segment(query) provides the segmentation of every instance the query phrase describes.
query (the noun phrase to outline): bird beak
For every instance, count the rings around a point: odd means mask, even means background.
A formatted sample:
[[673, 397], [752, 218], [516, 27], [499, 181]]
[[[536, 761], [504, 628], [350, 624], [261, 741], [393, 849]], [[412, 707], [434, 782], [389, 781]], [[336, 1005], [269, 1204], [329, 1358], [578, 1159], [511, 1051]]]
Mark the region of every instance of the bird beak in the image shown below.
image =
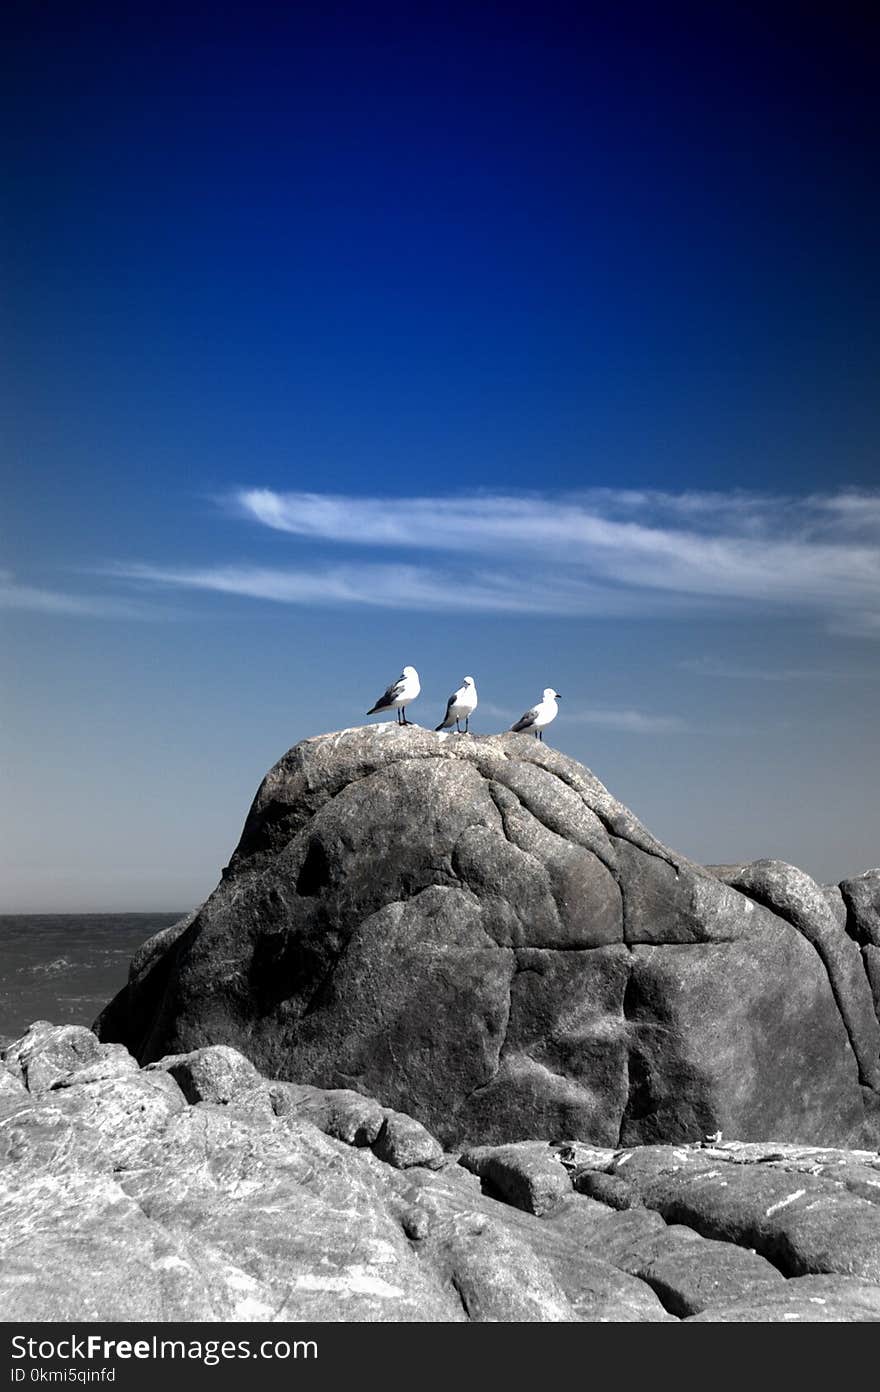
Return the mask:
[[562, 699], [561, 694], [557, 692], [556, 695], [555, 699], [560, 700], [558, 699]]

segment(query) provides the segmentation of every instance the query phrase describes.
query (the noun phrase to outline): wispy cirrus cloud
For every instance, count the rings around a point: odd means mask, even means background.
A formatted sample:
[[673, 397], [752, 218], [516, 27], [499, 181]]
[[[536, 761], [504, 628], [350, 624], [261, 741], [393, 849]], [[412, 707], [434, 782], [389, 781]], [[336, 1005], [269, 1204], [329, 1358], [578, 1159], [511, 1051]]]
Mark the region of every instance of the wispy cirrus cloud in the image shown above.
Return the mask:
[[372, 547], [461, 552], [499, 557], [504, 563], [549, 562], [558, 576], [568, 569], [589, 584], [720, 600], [751, 601], [847, 610], [851, 624], [880, 608], [880, 494], [845, 492], [830, 496], [766, 497], [744, 492], [667, 494], [661, 491], [600, 489], [562, 498], [479, 495], [456, 498], [379, 499], [241, 489], [229, 500], [239, 514], [267, 527], [308, 540]]
[[633, 734], [655, 734], [684, 732], [687, 728], [687, 722], [679, 716], [659, 713], [646, 712], [637, 709], [585, 707], [565, 711], [567, 718], [576, 723], [617, 730]]
[[[742, 680], [752, 682], [779, 682], [832, 681], [854, 675], [848, 671], [832, 666], [824, 668], [815, 667], [811, 668], [784, 666], [759, 665], [706, 656], [683, 659], [676, 664], [679, 669], [699, 676], [724, 680]], [[860, 674], [863, 680], [866, 674]]]
[[[613, 594], [574, 575], [543, 575], [538, 567], [526, 574], [500, 569], [453, 570], [409, 564], [372, 564], [318, 565], [312, 568], [263, 567], [250, 565], [184, 566], [159, 566], [143, 563], [120, 563], [105, 568], [102, 574], [141, 585], [206, 591], [289, 604], [323, 604], [433, 611], [451, 608], [465, 598], [469, 608], [486, 612], [545, 615], [630, 616], [647, 612], [644, 598], [621, 591]], [[674, 596], [654, 603], [652, 612], [672, 612], [680, 605]]]
[[156, 610], [127, 598], [108, 595], [80, 594], [43, 588], [17, 582], [12, 572], [0, 570], [0, 609], [17, 610], [51, 615], [92, 618], [137, 619], [156, 617]]
[[875, 537], [880, 530], [880, 493], [852, 489], [829, 495], [811, 495], [805, 499], [805, 506], [820, 516], [824, 516], [833, 528], [844, 526], [851, 532], [864, 533]]
[[[679, 733], [688, 730], [688, 723], [679, 716], [620, 707], [584, 707], [572, 706], [565, 700], [563, 711], [566, 723], [589, 725], [635, 734], [647, 734]], [[507, 724], [516, 720], [522, 712], [509, 706], [502, 706], [481, 700], [479, 707], [481, 715], [502, 721]]]
[[[834, 632], [880, 637], [880, 493], [850, 491], [798, 497], [765, 496], [743, 491], [720, 492], [598, 489], [556, 497], [494, 494], [386, 499], [250, 488], [238, 490], [222, 501], [235, 515], [301, 543], [296, 566], [154, 564], [139, 562], [115, 566], [115, 576], [140, 583], [208, 590], [296, 604], [354, 604], [417, 609], [442, 609], [464, 594], [470, 607], [489, 612], [606, 616], [669, 614], [730, 607], [815, 613]], [[406, 557], [392, 563], [362, 559], [367, 550], [399, 551]], [[327, 559], [327, 546], [341, 550], [339, 564]]]

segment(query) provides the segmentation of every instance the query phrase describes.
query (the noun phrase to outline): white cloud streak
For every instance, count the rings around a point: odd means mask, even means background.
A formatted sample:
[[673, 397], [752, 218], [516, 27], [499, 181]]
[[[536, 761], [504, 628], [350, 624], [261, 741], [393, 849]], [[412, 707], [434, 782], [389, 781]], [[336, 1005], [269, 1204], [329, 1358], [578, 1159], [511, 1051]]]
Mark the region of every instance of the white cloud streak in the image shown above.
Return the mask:
[[[783, 682], [834, 681], [853, 676], [851, 672], [832, 666], [825, 668], [807, 668], [762, 666], [711, 657], [695, 657], [682, 660], [676, 664], [679, 669], [703, 677], [725, 680], [738, 680], [766, 682]], [[859, 674], [863, 680], [866, 674]]]
[[[814, 613], [834, 632], [861, 637], [880, 637], [880, 493], [848, 491], [802, 497], [763, 496], [742, 491], [720, 492], [598, 489], [557, 497], [481, 494], [456, 497], [364, 498], [243, 488], [222, 501], [238, 516], [300, 542], [296, 565], [216, 564], [205, 565], [126, 563], [105, 572], [130, 582], [211, 591], [285, 603], [378, 606], [397, 609], [442, 610], [465, 598], [469, 608], [486, 612], [601, 617], [644, 617], [710, 611]], [[398, 551], [400, 560], [375, 562], [363, 558], [364, 551]], [[327, 556], [327, 546], [341, 549], [338, 564]]]
[[15, 610], [70, 617], [125, 619], [141, 619], [155, 617], [156, 611], [127, 599], [101, 595], [83, 595], [46, 589], [17, 582], [9, 571], [0, 571], [0, 609]]
[[656, 734], [684, 732], [687, 728], [686, 722], [678, 716], [648, 713], [634, 709], [602, 708], [584, 708], [565, 711], [566, 718], [576, 723], [593, 725], [634, 734]]
[[605, 489], [559, 499], [491, 495], [456, 498], [378, 499], [250, 489], [237, 492], [231, 502], [240, 514], [268, 528], [309, 540], [358, 546], [460, 552], [492, 557], [560, 576], [569, 569], [582, 583], [698, 598], [803, 606], [847, 613], [848, 622], [863, 631], [872, 627], [864, 618], [880, 610], [880, 495], [852, 492], [795, 499], [740, 493], [667, 493]]
[[[278, 568], [241, 565], [186, 567], [133, 563], [113, 565], [103, 572], [109, 576], [140, 584], [208, 591], [291, 604], [349, 605], [407, 610], [435, 611], [451, 608], [465, 599], [469, 609], [499, 613], [571, 616], [632, 616], [646, 613], [646, 599], [633, 593], [608, 591], [575, 575], [520, 575], [509, 570], [445, 570], [410, 564], [351, 564], [308, 568]], [[681, 605], [673, 596], [652, 602], [651, 612], [673, 612]]]
[[[572, 706], [563, 699], [563, 705], [560, 709], [560, 718], [566, 724], [591, 725], [633, 734], [651, 735], [684, 732], [689, 728], [686, 721], [679, 716], [654, 713], [633, 709], [609, 707], [582, 707]], [[506, 726], [517, 720], [522, 710], [481, 700], [478, 708], [481, 716], [500, 721]]]

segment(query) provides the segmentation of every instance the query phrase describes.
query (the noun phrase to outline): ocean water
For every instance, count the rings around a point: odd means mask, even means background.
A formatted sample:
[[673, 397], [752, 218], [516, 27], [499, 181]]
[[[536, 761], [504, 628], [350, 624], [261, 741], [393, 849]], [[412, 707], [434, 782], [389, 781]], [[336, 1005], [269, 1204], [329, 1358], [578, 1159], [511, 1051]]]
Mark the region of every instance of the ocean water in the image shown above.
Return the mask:
[[0, 1045], [21, 1035], [31, 1022], [38, 1019], [90, 1026], [100, 1011], [127, 980], [129, 961], [135, 949], [154, 933], [183, 917], [184, 909], [179, 913], [146, 914], [0, 915]]

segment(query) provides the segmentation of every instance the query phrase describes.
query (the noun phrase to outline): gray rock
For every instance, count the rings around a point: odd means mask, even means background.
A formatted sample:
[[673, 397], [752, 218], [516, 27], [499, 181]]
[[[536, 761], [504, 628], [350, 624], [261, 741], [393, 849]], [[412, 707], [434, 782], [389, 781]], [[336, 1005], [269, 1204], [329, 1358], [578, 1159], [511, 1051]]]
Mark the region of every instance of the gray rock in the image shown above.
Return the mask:
[[516, 952], [514, 973], [510, 981], [505, 1036], [495, 1069], [487, 1081], [467, 1095], [455, 1116], [455, 1132], [447, 1125], [447, 1142], [474, 1135], [498, 1143], [524, 1132], [556, 1141], [575, 1135], [588, 1136], [602, 1143], [616, 1142], [628, 1095], [628, 1038], [623, 1006], [632, 967], [631, 953], [622, 944], [591, 949], [586, 962], [582, 953], [523, 948]]
[[870, 944], [862, 947], [862, 955], [864, 967], [874, 1003], [875, 1012], [880, 1020], [880, 947]]
[[855, 877], [842, 881], [839, 888], [847, 910], [847, 929], [861, 946], [871, 945], [880, 949], [880, 868], [872, 868]]
[[55, 1026], [45, 1021], [37, 1021], [31, 1025], [25, 1035], [8, 1046], [4, 1052], [5, 1067], [22, 1081], [32, 1095], [38, 1095], [47, 1091], [59, 1080], [72, 1072], [94, 1063], [109, 1052], [116, 1057], [119, 1051], [103, 1048], [94, 1034], [83, 1026], [71, 1025]]
[[733, 1164], [760, 1164], [764, 1170], [781, 1170], [791, 1173], [802, 1173], [831, 1180], [848, 1191], [875, 1204], [880, 1204], [880, 1154], [877, 1149], [863, 1150], [800, 1146], [778, 1143], [750, 1143], [726, 1142], [701, 1152], [701, 1160], [709, 1163], [720, 1158]]
[[433, 1169], [440, 1168], [445, 1162], [444, 1152], [439, 1142], [418, 1122], [405, 1114], [393, 1111], [386, 1111], [382, 1126], [372, 1148], [378, 1158], [399, 1169], [420, 1165]]
[[880, 1208], [829, 1179], [760, 1166], [735, 1165], [723, 1162], [713, 1168], [681, 1169], [648, 1181], [641, 1190], [645, 1204], [658, 1210], [667, 1221], [688, 1224], [704, 1236], [755, 1249], [788, 1276], [832, 1273], [855, 1275], [874, 1282], [880, 1281]]
[[186, 1054], [167, 1056], [146, 1067], [146, 1072], [160, 1071], [169, 1074], [178, 1085], [189, 1103], [206, 1102], [272, 1110], [272, 1101], [268, 1086], [251, 1062], [235, 1049], [222, 1045], [204, 1047]]
[[4, 1067], [0, 1067], [0, 1117], [4, 1116], [8, 1111], [16, 1109], [28, 1100], [27, 1091], [20, 1079]]
[[572, 1195], [571, 1178], [553, 1150], [540, 1142], [524, 1142], [502, 1146], [474, 1148], [462, 1154], [459, 1163], [485, 1181], [508, 1202], [537, 1216], [551, 1211]]
[[10, 1107], [4, 1116], [0, 1134], [0, 1172], [12, 1183], [15, 1175], [37, 1178], [43, 1175], [59, 1176], [87, 1168], [96, 1172], [110, 1172], [111, 1161], [104, 1151], [99, 1133], [75, 1117], [69, 1108], [61, 1108], [54, 1099], [42, 1098], [37, 1101], [29, 1099], [26, 1093], [15, 1108]]
[[840, 1276], [806, 1276], [791, 1279], [773, 1289], [761, 1289], [729, 1304], [715, 1305], [692, 1317], [688, 1322], [774, 1322], [797, 1323], [828, 1322], [880, 1322], [880, 1286], [857, 1279]]
[[102, 1167], [108, 1162], [116, 1169], [134, 1167], [140, 1163], [143, 1151], [154, 1139], [164, 1133], [171, 1119], [185, 1110], [186, 1104], [180, 1090], [167, 1079], [158, 1080], [152, 1075], [143, 1073], [87, 1083], [51, 1093], [60, 1113], [68, 1118], [76, 1136], [94, 1136], [99, 1150], [98, 1159]]
[[730, 862], [732, 863], [707, 864], [702, 867], [706, 873], [724, 883], [730, 884], [738, 874], [747, 868], [750, 862]]
[[716, 1131], [745, 1138], [776, 1137], [791, 1141], [842, 1142], [854, 1135], [864, 1116], [863, 1101], [854, 1088], [857, 1073], [849, 1036], [828, 984], [819, 956], [805, 939], [765, 910], [756, 908], [753, 928], [738, 941], [634, 948], [626, 1002], [628, 1056], [626, 1104], [619, 1137], [627, 1146], [672, 1140], [693, 1141]]
[[141, 1074], [129, 1079], [110, 1080], [53, 1093], [28, 1103], [6, 1116], [0, 1134], [0, 1169], [10, 1175], [56, 1179], [76, 1172], [117, 1173], [149, 1164], [156, 1145], [165, 1134], [171, 1120], [186, 1109], [185, 1100], [175, 1087], [176, 1096]]
[[[499, 1224], [532, 1251], [526, 1267], [553, 1276], [556, 1298], [561, 1290], [577, 1317], [586, 1322], [660, 1322], [672, 1320], [650, 1287], [607, 1261], [600, 1240], [610, 1224], [634, 1215], [615, 1212], [585, 1198], [575, 1198], [550, 1214], [539, 1218], [523, 1210], [505, 1206], [480, 1190], [477, 1176], [455, 1165], [436, 1173], [422, 1169], [403, 1172], [399, 1178], [406, 1207], [403, 1220], [407, 1229], [416, 1229], [418, 1243], [426, 1242], [437, 1229], [445, 1234], [449, 1218], [490, 1219], [490, 1232]], [[642, 1221], [665, 1227], [660, 1215], [641, 1209]], [[509, 1288], [508, 1276], [502, 1269], [497, 1276], [504, 1299]], [[435, 1250], [428, 1243], [425, 1252]]]
[[100, 1055], [93, 1061], [59, 1076], [52, 1082], [49, 1090], [63, 1089], [81, 1084], [100, 1082], [115, 1078], [130, 1076], [138, 1071], [138, 1063], [121, 1044], [105, 1044], [100, 1046]]
[[167, 1230], [193, 1232], [228, 1284], [240, 1270], [253, 1285], [266, 1312], [252, 1314], [253, 1319], [361, 1321], [464, 1320], [460, 1301], [431, 1268], [420, 1261], [392, 1210], [393, 1189], [385, 1176], [396, 1174], [368, 1152], [327, 1138], [307, 1122], [202, 1102], [175, 1119], [155, 1147], [152, 1162], [119, 1179], [145, 1213]]
[[847, 908], [840, 887], [834, 884], [823, 884], [819, 887], [833, 916], [840, 927], [846, 931], [847, 927]]
[[578, 1316], [584, 1322], [602, 1323], [643, 1322], [664, 1322], [672, 1319], [656, 1295], [647, 1284], [597, 1257], [584, 1253], [575, 1256], [571, 1254], [558, 1275]]
[[139, 1164], [101, 1177], [90, 1165], [95, 1153], [81, 1150], [82, 1168], [31, 1179], [16, 1170], [0, 1193], [0, 1288], [5, 1310], [17, 1318], [142, 1319], [462, 1319], [461, 1305], [431, 1269], [418, 1263], [388, 1209], [381, 1177], [363, 1163], [370, 1153], [341, 1147], [310, 1127], [294, 1131], [282, 1119], [252, 1118], [233, 1109], [203, 1103], [177, 1114], [138, 1156]]
[[880, 1094], [864, 1086], [862, 1090], [864, 1109], [863, 1125], [852, 1135], [851, 1143], [857, 1147], [866, 1146], [880, 1153]]
[[[478, 903], [461, 889], [436, 886], [425, 889], [412, 900], [383, 907], [356, 928], [329, 982], [297, 1029], [297, 1069], [302, 1079], [327, 1087], [352, 1088], [378, 1098], [385, 1106], [416, 1116], [450, 1149], [462, 1132], [454, 1111], [496, 1073], [510, 1010], [510, 989], [516, 966], [514, 952], [498, 948], [482, 928]], [[283, 1076], [292, 1064], [272, 1043], [272, 1071]]]
[[346, 1143], [359, 1146], [370, 1146], [377, 1139], [385, 1121], [386, 1110], [376, 1100], [348, 1090], [329, 1090], [275, 1080], [269, 1087], [273, 1109], [277, 1115], [295, 1115], [314, 1124], [322, 1132]]
[[[485, 1185], [476, 1173], [456, 1164], [435, 1172], [422, 1169], [405, 1172], [406, 1180], [414, 1180], [422, 1197], [429, 1194], [432, 1204], [439, 1204], [441, 1211], [452, 1203], [452, 1210], [474, 1209], [496, 1219], [501, 1212], [507, 1226], [525, 1236], [532, 1246], [551, 1260], [570, 1261], [588, 1252], [591, 1258], [604, 1255], [598, 1245], [601, 1235], [620, 1215], [600, 1202], [570, 1193], [562, 1203], [539, 1216], [509, 1204], [490, 1183]], [[658, 1215], [650, 1213], [650, 1218], [664, 1225]]]
[[146, 974], [150, 969], [188, 929], [197, 917], [198, 910], [193, 910], [174, 923], [160, 930], [143, 943], [132, 956], [129, 969], [129, 979], [133, 980]]
[[[706, 1236], [754, 1248], [785, 1273], [852, 1272], [872, 1279], [880, 1253], [880, 1153], [866, 1150], [859, 1151], [770, 1143], [725, 1142], [710, 1146], [679, 1147], [655, 1146], [619, 1152], [610, 1163], [611, 1174], [626, 1176], [630, 1185], [670, 1223], [686, 1223]], [[637, 1243], [637, 1255], [645, 1259], [653, 1250]], [[643, 1270], [643, 1260], [635, 1266], [624, 1260], [625, 1269]], [[607, 1166], [607, 1158], [597, 1155], [597, 1165]]]
[[607, 1173], [617, 1176], [622, 1176], [632, 1185], [640, 1190], [648, 1182], [658, 1177], [685, 1169], [691, 1174], [712, 1168], [719, 1163], [716, 1154], [708, 1154], [700, 1147], [685, 1145], [677, 1146], [658, 1144], [626, 1148], [616, 1153], [607, 1169]]
[[792, 909], [794, 880], [772, 895], [774, 910], [759, 906], [753, 868], [745, 867], [744, 893], [663, 846], [582, 765], [523, 737], [453, 738], [388, 723], [316, 737], [291, 749], [263, 781], [222, 882], [198, 913], [140, 951], [128, 985], [96, 1025], [103, 1040], [124, 1042], [142, 1063], [214, 1044], [238, 1048], [266, 1076], [331, 1091], [355, 1091], [422, 1122], [447, 1150], [533, 1138], [614, 1144], [697, 1139], [720, 1128], [739, 1137], [846, 1143], [865, 1123], [862, 1084], [875, 1084], [880, 1032], [857, 947], [841, 930], [818, 887], [804, 922]]
[[701, 869], [650, 854], [626, 841], [615, 838], [613, 842], [624, 888], [625, 941], [630, 944], [662, 944], [727, 942], [741, 939], [753, 922], [753, 904], [739, 893]]
[[[625, 1212], [640, 1216], [641, 1222], [626, 1225], [621, 1221], [607, 1227], [597, 1235], [590, 1248], [623, 1271], [642, 1279], [655, 1260], [664, 1260], [674, 1256], [677, 1261], [686, 1263], [688, 1251], [707, 1241], [691, 1228], [678, 1224], [667, 1225], [657, 1212], [644, 1209], [632, 1209]], [[655, 1222], [650, 1226], [644, 1219], [649, 1215]], [[668, 1302], [664, 1300], [664, 1308], [673, 1309]]]
[[628, 1209], [641, 1204], [641, 1198], [637, 1189], [621, 1176], [608, 1174], [589, 1169], [572, 1172], [572, 1181], [575, 1191], [598, 1200], [614, 1209]]
[[[376, 1127], [376, 1102], [359, 1094], [257, 1080], [275, 1106], [239, 1104], [255, 1095], [252, 1067], [231, 1051], [206, 1048], [175, 1067], [190, 1089], [190, 1104], [166, 1068], [113, 1071], [113, 1052], [64, 1075], [64, 1083], [33, 1095], [8, 1071], [0, 1098], [0, 1301], [14, 1320], [371, 1321], [664, 1322], [700, 1309], [703, 1318], [856, 1321], [880, 1318], [880, 1157], [875, 1152], [779, 1143], [730, 1142], [620, 1149], [531, 1142], [472, 1151], [463, 1165], [428, 1166], [441, 1157], [438, 1145], [414, 1119], [385, 1110], [371, 1151], [363, 1140]], [[623, 1192], [648, 1206], [618, 1209], [573, 1191], [571, 1175], [595, 1175], [595, 1190], [616, 1201]], [[330, 1137], [306, 1117], [345, 1133], [345, 1141]]]
[[584, 1142], [571, 1140], [556, 1145], [556, 1150], [559, 1161], [573, 1174], [588, 1169], [611, 1174], [620, 1151], [619, 1146], [607, 1147]]
[[459, 1297], [468, 1319], [475, 1322], [578, 1322], [579, 1315], [550, 1268], [519, 1235], [479, 1213], [462, 1213], [435, 1224], [422, 1244], [421, 1254], [445, 1275]]
[[666, 1229], [662, 1241], [658, 1241], [646, 1261], [633, 1265], [632, 1273], [648, 1283], [655, 1291], [666, 1309], [681, 1319], [716, 1305], [728, 1305], [749, 1296], [754, 1298], [785, 1284], [783, 1275], [764, 1258], [753, 1252], [726, 1242], [718, 1242], [699, 1237], [693, 1231], [672, 1226]]
[[74, 1173], [65, 1175], [63, 1182], [15, 1176], [11, 1184], [8, 1174], [0, 1173], [0, 1303], [6, 1320], [19, 1321], [84, 1321], [211, 1320], [242, 1317], [233, 1299], [224, 1299], [182, 1241], [149, 1219], [108, 1175]]
[[880, 1029], [857, 946], [846, 934], [832, 912], [819, 886], [804, 872], [782, 861], [760, 860], [743, 867], [729, 882], [792, 923], [816, 949], [825, 965], [838, 1007], [847, 1029], [862, 1081], [876, 1090], [880, 1087]]
[[[93, 1027], [103, 1039], [126, 1039], [133, 1053], [140, 1059], [156, 1027], [154, 1012], [156, 1001], [162, 998], [169, 986], [177, 949], [182, 948], [188, 931], [199, 914], [194, 911], [175, 923], [155, 934], [137, 949], [130, 962], [128, 986], [104, 1008]], [[206, 1040], [191, 1040], [192, 1048]]]
[[[517, 914], [518, 924], [510, 934], [503, 928], [498, 942], [519, 947], [570, 949], [596, 947], [621, 941], [623, 927], [621, 893], [617, 880], [596, 853], [548, 826], [541, 816], [511, 794], [503, 783], [493, 782], [488, 785], [502, 818], [502, 832], [509, 844], [509, 854], [518, 855], [526, 870], [520, 879], [532, 884], [543, 883], [552, 912], [548, 922], [532, 911], [528, 899], [520, 900], [520, 887], [513, 878], [505, 884], [504, 873], [495, 884], [501, 886], [505, 904]], [[532, 775], [541, 785], [556, 782], [539, 770]], [[473, 884], [479, 893], [479, 880], [475, 877]], [[521, 791], [523, 779], [515, 780]]]

